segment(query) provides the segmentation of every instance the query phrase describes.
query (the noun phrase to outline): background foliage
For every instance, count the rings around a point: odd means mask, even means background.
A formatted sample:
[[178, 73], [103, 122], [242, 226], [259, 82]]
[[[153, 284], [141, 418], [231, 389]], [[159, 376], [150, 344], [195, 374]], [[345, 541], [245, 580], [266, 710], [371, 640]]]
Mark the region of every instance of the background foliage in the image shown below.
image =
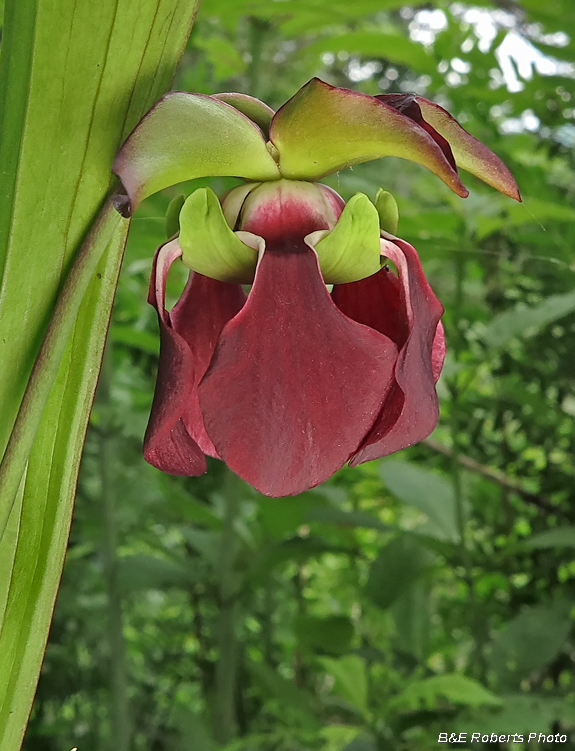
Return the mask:
[[[575, 28], [573, 0], [403, 5], [395, 0], [205, 0], [174, 87], [201, 92], [244, 90], [278, 107], [312, 76], [367, 92], [414, 91], [446, 106], [470, 131], [503, 157], [518, 179], [525, 203], [518, 205], [463, 175], [472, 195], [463, 202], [423, 169], [394, 158], [348, 169], [329, 181], [346, 199], [359, 189], [372, 197], [380, 186], [395, 193], [401, 209], [399, 234], [418, 248], [432, 285], [445, 305], [449, 355], [440, 384], [442, 421], [430, 440], [392, 457], [341, 472], [322, 487], [295, 498], [271, 500], [258, 495], [214, 462], [202, 479], [166, 477], [142, 462], [141, 442], [151, 401], [158, 349], [155, 315], [145, 300], [152, 253], [165, 236], [163, 213], [176, 190], [147, 199], [134, 219], [119, 286], [107, 354], [88, 437], [65, 572], [25, 749], [36, 751], [86, 750], [183, 751], [423, 751], [436, 747], [439, 732], [564, 733], [575, 749], [574, 602], [575, 293], [573, 264], [575, 167], [575, 42], [565, 31]], [[181, 268], [170, 281], [174, 301], [185, 279]], [[234, 181], [213, 180], [213, 188], [222, 192]], [[522, 748], [502, 742], [484, 748]]]

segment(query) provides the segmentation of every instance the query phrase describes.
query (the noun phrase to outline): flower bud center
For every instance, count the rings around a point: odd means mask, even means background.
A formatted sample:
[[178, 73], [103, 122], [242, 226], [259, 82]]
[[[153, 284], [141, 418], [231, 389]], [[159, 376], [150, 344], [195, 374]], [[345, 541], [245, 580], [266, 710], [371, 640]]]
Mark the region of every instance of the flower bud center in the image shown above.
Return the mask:
[[[329, 187], [318, 183], [281, 179], [277, 181], [262, 183], [248, 194], [242, 206], [236, 225], [234, 229], [250, 232], [264, 238], [267, 250], [293, 250], [297, 248], [306, 249], [302, 238], [315, 231], [333, 229], [345, 205], [343, 199]], [[226, 202], [234, 200], [233, 190], [224, 199], [223, 206], [225, 212]], [[242, 186], [234, 190], [246, 189]]]

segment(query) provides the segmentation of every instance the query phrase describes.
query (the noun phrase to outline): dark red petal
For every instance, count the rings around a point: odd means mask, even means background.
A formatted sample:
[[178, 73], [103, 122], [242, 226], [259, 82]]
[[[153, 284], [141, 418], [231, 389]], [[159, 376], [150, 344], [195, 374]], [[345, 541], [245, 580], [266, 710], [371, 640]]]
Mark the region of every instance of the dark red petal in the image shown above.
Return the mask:
[[204, 453], [214, 457], [218, 455], [211, 440], [206, 433], [198, 399], [197, 387], [207, 370], [211, 360], [220, 334], [226, 323], [236, 315], [245, 303], [246, 295], [241, 286], [218, 281], [191, 271], [188, 283], [180, 299], [170, 313], [171, 326], [187, 343], [193, 358], [193, 374], [183, 419], [186, 428]]
[[345, 315], [354, 320], [378, 331], [392, 340], [400, 350], [406, 342], [409, 335], [409, 325], [405, 311], [405, 303], [403, 299], [401, 283], [396, 275], [387, 267], [383, 267], [380, 271], [371, 276], [355, 282], [334, 285], [332, 295], [333, 300], [337, 306]]
[[425, 120], [415, 94], [400, 94], [392, 93], [390, 94], [377, 95], [375, 98], [387, 104], [406, 116], [422, 127], [433, 139], [441, 149], [447, 160], [454, 170], [457, 171], [457, 166], [449, 142], [432, 126]]
[[343, 466], [372, 425], [390, 388], [397, 352], [395, 345], [384, 336], [347, 318], [333, 304], [321, 278], [315, 253], [302, 243], [264, 252], [259, 263], [252, 291], [244, 308], [223, 330], [210, 367], [199, 388], [199, 396], [207, 431], [222, 458], [230, 468], [262, 493], [273, 496], [296, 494], [322, 482]]
[[415, 249], [403, 240], [395, 239], [387, 244], [383, 253], [392, 260], [398, 269], [400, 279], [383, 270], [374, 276], [349, 285], [335, 285], [333, 294], [334, 299], [343, 312], [355, 320], [366, 321], [376, 330], [387, 332], [397, 327], [397, 334], [390, 336], [401, 346], [395, 370], [395, 384], [389, 395], [375, 424], [350, 462], [351, 466], [392, 453], [420, 441], [431, 433], [437, 424], [438, 406], [435, 384], [442, 362], [444, 350], [443, 330], [438, 327], [443, 308], [428, 284]]
[[182, 420], [193, 382], [193, 359], [191, 351], [183, 338], [171, 328], [169, 314], [165, 309], [165, 288], [168, 271], [172, 263], [182, 253], [176, 241], [171, 241], [158, 249], [154, 260], [148, 301], [157, 309], [160, 329], [160, 356], [155, 391], [150, 418], [144, 440], [144, 459], [159, 469], [174, 475], [197, 476], [207, 471], [205, 457], [197, 444], [187, 431]]

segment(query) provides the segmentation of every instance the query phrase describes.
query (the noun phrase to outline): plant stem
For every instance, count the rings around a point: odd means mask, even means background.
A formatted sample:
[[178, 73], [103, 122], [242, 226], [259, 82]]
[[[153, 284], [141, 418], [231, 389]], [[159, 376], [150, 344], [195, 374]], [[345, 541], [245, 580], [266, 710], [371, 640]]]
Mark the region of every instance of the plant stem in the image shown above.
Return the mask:
[[237, 587], [234, 577], [234, 567], [237, 543], [235, 529], [235, 520], [238, 512], [239, 504], [237, 489], [237, 477], [227, 468], [223, 485], [224, 513], [218, 572], [218, 583], [220, 606], [217, 631], [219, 656], [216, 668], [216, 687], [214, 736], [219, 743], [225, 744], [231, 741], [237, 734], [237, 720], [235, 703], [238, 665], [238, 642], [236, 632], [237, 606]]
[[103, 418], [102, 430], [99, 437], [99, 457], [104, 528], [103, 553], [108, 617], [107, 623], [110, 663], [111, 699], [110, 703], [111, 737], [109, 747], [115, 751], [129, 751], [131, 733], [128, 696], [128, 678], [126, 664], [126, 647], [123, 631], [122, 597], [118, 580], [118, 533], [116, 499], [115, 457], [117, 452], [116, 441], [111, 415], [111, 400], [110, 391], [112, 371], [112, 354], [110, 342], [105, 351], [98, 390], [98, 402]]

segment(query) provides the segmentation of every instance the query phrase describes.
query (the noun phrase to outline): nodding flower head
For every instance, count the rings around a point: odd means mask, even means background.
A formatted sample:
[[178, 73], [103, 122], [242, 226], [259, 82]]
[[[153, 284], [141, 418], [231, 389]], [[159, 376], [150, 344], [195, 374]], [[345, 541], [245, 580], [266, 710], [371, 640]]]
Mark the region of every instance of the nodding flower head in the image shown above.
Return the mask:
[[[184, 201], [179, 214], [179, 233], [156, 251], [148, 299], [158, 312], [161, 345], [157, 384], [144, 446], [145, 459], [160, 469], [177, 475], [201, 475], [206, 469], [205, 455], [221, 458], [231, 469], [265, 495], [278, 496], [298, 493], [323, 482], [348, 461], [352, 466], [399, 450], [429, 436], [438, 421], [436, 386], [445, 353], [441, 304], [427, 283], [416, 249], [396, 236], [397, 207], [390, 194], [380, 190], [374, 203], [360, 192], [347, 202], [318, 179], [347, 166], [393, 154], [425, 165], [461, 197], [468, 195], [457, 173], [458, 165], [507, 195], [520, 200], [515, 181], [500, 159], [463, 129], [444, 109], [419, 96], [394, 94], [371, 97], [313, 79], [275, 113], [261, 101], [242, 94], [203, 95], [174, 92], [161, 99], [140, 122], [117, 154], [113, 169], [123, 183], [117, 197], [117, 209], [129, 216], [143, 198], [165, 187], [196, 177], [230, 175], [246, 181], [219, 198], [208, 188], [199, 188]], [[165, 286], [170, 265], [178, 258], [190, 269], [188, 285], [170, 312], [165, 308]]]

